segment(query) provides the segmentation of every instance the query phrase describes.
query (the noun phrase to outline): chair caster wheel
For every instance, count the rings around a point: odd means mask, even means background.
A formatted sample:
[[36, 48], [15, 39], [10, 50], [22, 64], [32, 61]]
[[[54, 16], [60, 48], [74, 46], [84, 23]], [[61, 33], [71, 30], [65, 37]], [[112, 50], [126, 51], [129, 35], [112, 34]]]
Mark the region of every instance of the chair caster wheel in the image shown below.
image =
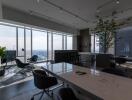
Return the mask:
[[34, 97], [32, 97], [31, 100], [34, 100]]

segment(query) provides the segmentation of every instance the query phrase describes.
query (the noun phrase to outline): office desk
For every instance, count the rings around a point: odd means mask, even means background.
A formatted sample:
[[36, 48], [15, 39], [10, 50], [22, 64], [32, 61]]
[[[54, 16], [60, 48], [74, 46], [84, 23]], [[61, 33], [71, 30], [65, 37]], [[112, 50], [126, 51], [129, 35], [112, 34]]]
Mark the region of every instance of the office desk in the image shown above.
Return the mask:
[[[57, 63], [59, 64], [55, 64], [44, 66], [42, 65], [44, 64], [40, 64], [37, 66], [42, 66], [44, 70], [45, 70], [56, 77], [62, 80], [63, 81], [76, 86], [88, 93], [95, 96], [95, 98], [99, 97], [98, 99], [100, 98], [106, 100], [132, 100], [132, 79], [127, 78], [114, 75], [105, 73], [103, 72], [96, 72], [95, 74], [95, 71], [87, 68], [81, 67], [75, 65], [64, 63]], [[78, 71], [86, 72], [88, 74], [83, 75], [79, 75], [75, 72]]]

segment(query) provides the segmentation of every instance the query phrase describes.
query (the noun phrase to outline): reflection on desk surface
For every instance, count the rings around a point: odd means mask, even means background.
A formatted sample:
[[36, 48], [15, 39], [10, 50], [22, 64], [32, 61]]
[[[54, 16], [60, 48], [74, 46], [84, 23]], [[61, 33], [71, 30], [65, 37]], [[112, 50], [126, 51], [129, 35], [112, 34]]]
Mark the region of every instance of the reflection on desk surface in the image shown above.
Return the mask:
[[[97, 71], [98, 70], [92, 70], [88, 68], [86, 68], [79, 66], [74, 65], [65, 63], [59, 63], [55, 64], [46, 66], [42, 66], [48, 71], [53, 75], [54, 75], [60, 79], [62, 79], [64, 81], [74, 85], [87, 92], [96, 95], [98, 97], [103, 98], [105, 100], [130, 100], [132, 97], [132, 79], [127, 78], [119, 76], [106, 73]], [[85, 72], [87, 73], [83, 75], [79, 75], [75, 72], [77, 71]], [[67, 72], [68, 71], [70, 72]]]
[[48, 65], [42, 64], [37, 65], [40, 66], [41, 66], [46, 69], [55, 73], [59, 74], [69, 72], [73, 70], [73, 65], [72, 64], [64, 63], [57, 63], [55, 64], [46, 64]]

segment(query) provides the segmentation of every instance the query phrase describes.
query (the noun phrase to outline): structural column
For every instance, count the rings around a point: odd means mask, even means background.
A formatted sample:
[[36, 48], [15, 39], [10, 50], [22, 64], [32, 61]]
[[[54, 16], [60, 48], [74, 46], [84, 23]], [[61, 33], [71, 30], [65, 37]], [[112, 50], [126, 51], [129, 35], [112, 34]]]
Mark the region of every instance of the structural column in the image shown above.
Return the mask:
[[0, 19], [2, 19], [2, 4], [1, 0], [0, 1]]
[[84, 30], [80, 30], [80, 35], [78, 36], [77, 43], [78, 50], [81, 52], [90, 52], [91, 48], [90, 43], [91, 45], [91, 37], [89, 33], [89, 29], [82, 29]]

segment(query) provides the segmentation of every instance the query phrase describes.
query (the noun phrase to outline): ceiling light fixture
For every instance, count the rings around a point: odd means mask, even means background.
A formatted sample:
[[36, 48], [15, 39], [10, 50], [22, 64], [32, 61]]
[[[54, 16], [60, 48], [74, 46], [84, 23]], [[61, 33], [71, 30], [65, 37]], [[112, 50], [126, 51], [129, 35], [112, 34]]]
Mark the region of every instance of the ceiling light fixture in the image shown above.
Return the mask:
[[119, 4], [121, 2], [118, 0], [116, 0], [116, 4]]
[[37, 3], [41, 2], [39, 1], [41, 0], [37, 0]]
[[101, 11], [100, 10], [106, 6], [107, 6], [111, 3], [114, 3], [119, 4], [120, 2], [120, 0], [110, 0], [106, 2], [99, 6], [98, 6], [96, 11], [97, 13]]
[[100, 11], [100, 9], [97, 9], [96, 12], [99, 13]]

